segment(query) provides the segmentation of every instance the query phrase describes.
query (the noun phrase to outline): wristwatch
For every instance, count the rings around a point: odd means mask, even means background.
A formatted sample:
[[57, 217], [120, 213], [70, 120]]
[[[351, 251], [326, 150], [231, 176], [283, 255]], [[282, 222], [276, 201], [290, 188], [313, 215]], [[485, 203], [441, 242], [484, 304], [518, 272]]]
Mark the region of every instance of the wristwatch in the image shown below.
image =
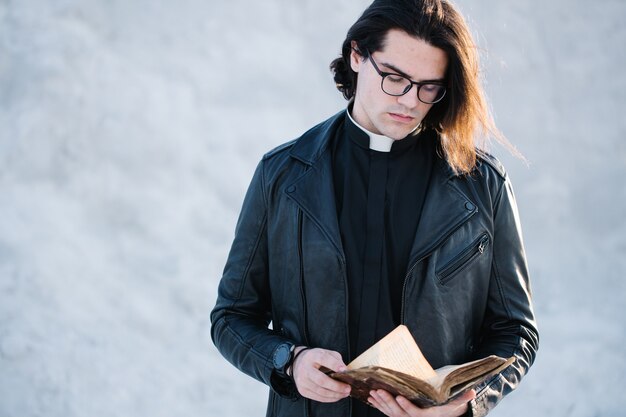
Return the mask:
[[278, 375], [285, 377], [288, 377], [287, 370], [291, 364], [294, 355], [295, 345], [289, 342], [285, 342], [280, 344], [275, 350], [273, 356], [273, 366]]

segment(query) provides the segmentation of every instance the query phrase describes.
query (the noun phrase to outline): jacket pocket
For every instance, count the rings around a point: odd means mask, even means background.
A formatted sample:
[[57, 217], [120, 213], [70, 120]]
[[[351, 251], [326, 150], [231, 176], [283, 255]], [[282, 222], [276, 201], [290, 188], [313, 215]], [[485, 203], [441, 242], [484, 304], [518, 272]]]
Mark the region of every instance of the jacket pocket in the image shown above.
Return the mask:
[[454, 278], [457, 274], [466, 268], [473, 261], [485, 252], [486, 249], [490, 242], [489, 234], [484, 233], [477, 239], [473, 241], [470, 245], [442, 267], [435, 272], [441, 284], [444, 285]]

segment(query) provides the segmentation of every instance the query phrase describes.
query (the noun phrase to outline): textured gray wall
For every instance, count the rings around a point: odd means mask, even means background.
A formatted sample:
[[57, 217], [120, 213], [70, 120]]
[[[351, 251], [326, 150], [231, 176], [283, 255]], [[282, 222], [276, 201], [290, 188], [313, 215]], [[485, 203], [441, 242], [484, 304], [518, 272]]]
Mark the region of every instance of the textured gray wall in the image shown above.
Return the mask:
[[[257, 161], [264, 151], [291, 138], [346, 105], [334, 88], [327, 66], [337, 53], [346, 31], [369, 1], [302, 0], [230, 1], [156, 1], [0, 0], [0, 416], [262, 416], [267, 388], [236, 371], [223, 360], [209, 342], [208, 317], [243, 195]], [[499, 125], [531, 162], [529, 167], [495, 147], [514, 181], [523, 222], [541, 334], [539, 358], [521, 387], [497, 408], [493, 416], [622, 416], [619, 382], [626, 369], [623, 347], [626, 340], [626, 224], [622, 217], [626, 211], [626, 116], [626, 52], [626, 3], [621, 0], [485, 1], [458, 0], [483, 49], [486, 84]]]

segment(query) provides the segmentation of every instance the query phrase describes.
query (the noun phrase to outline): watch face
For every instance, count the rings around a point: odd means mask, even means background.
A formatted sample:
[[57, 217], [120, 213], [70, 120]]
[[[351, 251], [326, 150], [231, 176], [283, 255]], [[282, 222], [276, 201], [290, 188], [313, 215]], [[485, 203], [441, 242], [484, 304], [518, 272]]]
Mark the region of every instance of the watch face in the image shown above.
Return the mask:
[[273, 360], [273, 364], [276, 369], [281, 370], [287, 365], [290, 355], [290, 346], [287, 344], [280, 344], [277, 348], [274, 354]]

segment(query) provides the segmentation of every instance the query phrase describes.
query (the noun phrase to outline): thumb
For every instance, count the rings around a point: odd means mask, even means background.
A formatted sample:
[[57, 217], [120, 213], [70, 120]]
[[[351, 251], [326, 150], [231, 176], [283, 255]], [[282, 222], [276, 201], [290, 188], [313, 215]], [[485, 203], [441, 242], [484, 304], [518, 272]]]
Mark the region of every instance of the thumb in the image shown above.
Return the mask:
[[476, 398], [476, 393], [473, 389], [464, 393], [459, 397], [450, 403], [448, 404], [452, 410], [462, 410], [463, 412], [467, 411], [470, 406], [468, 402]]
[[470, 401], [476, 398], [476, 391], [473, 389], [472, 389], [468, 391], [461, 397], [464, 397], [466, 401]]
[[476, 392], [473, 388], [464, 393], [459, 397], [452, 402], [459, 404], [464, 404], [476, 398]]
[[344, 362], [340, 353], [335, 351], [326, 351], [325, 350], [323, 360], [325, 362], [320, 364], [336, 372], [341, 372], [346, 370], [347, 368]]

